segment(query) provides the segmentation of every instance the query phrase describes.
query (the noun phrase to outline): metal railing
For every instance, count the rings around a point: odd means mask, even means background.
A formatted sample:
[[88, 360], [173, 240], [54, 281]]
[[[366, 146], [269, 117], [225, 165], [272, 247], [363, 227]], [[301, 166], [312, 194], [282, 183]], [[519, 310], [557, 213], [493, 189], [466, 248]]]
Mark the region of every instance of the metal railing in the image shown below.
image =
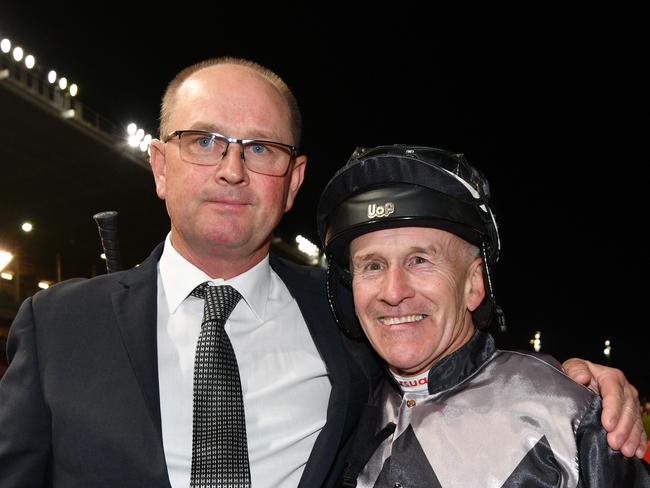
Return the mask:
[[[70, 94], [68, 90], [62, 89], [55, 83], [50, 83], [44, 70], [39, 65], [29, 69], [22, 64], [13, 60], [9, 54], [0, 53], [0, 85], [8, 86], [15, 92], [55, 112], [70, 123], [78, 125], [88, 130], [97, 138], [120, 152], [129, 159], [149, 169], [147, 153], [130, 147], [126, 143], [125, 129], [121, 126], [112, 122]], [[0, 106], [0, 116], [2, 116], [2, 110]]]

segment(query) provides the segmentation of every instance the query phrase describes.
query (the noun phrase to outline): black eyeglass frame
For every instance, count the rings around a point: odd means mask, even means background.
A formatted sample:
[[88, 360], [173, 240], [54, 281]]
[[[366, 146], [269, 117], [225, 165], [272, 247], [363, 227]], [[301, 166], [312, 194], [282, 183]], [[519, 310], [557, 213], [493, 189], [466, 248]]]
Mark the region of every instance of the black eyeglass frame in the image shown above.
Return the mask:
[[[246, 165], [247, 169], [253, 172], [270, 176], [285, 176], [288, 172], [291, 166], [291, 161], [296, 159], [298, 154], [298, 150], [296, 146], [286, 144], [275, 141], [259, 139], [240, 139], [226, 136], [222, 134], [204, 130], [191, 129], [187, 130], [179, 130], [173, 131], [168, 134], [161, 140], [164, 144], [174, 137], [178, 137], [180, 144], [181, 136], [185, 133], [201, 134], [203, 135], [221, 139], [227, 142], [226, 147], [221, 157], [225, 157], [227, 153], [231, 143], [239, 143], [241, 148], [240, 153], [242, 161], [246, 162], [244, 150], [244, 146], [255, 143], [264, 144], [270, 144], [287, 149], [290, 153], [290, 157], [285, 171], [281, 174], [270, 174], [257, 171]], [[191, 162], [189, 164], [201, 164]], [[212, 165], [203, 165], [207, 167]]]

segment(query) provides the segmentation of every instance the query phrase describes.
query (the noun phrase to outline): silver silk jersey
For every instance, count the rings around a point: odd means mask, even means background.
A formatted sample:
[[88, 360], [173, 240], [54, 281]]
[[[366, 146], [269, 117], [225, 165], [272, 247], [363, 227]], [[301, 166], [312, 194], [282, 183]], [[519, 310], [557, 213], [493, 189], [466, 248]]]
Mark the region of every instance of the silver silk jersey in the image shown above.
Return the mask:
[[[536, 356], [523, 353], [497, 350], [491, 335], [477, 331], [467, 344], [435, 365], [429, 373], [429, 391], [402, 393], [391, 379], [385, 379], [376, 391], [374, 402], [378, 409], [374, 435], [393, 422], [395, 431], [381, 442], [357, 478], [357, 487], [451, 488], [472, 487], [607, 487], [650, 486], [647, 464], [638, 459], [627, 459], [607, 447], [605, 432], [600, 423], [600, 398], [584, 387], [575, 383], [556, 367]], [[373, 439], [357, 439], [357, 446], [372, 445]]]

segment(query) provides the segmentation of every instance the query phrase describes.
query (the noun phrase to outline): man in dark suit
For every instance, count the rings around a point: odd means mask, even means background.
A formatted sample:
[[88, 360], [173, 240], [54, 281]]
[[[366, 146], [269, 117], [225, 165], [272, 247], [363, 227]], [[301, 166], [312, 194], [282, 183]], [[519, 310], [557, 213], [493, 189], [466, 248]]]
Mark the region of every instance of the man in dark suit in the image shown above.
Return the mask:
[[[243, 296], [224, 325], [237, 358], [243, 395], [251, 479], [253, 486], [331, 486], [342, 469], [341, 459], [362, 405], [369, 398], [368, 378], [378, 372], [374, 359], [362, 344], [351, 343], [338, 334], [330, 316], [321, 270], [302, 268], [269, 256], [271, 233], [284, 213], [290, 209], [304, 178], [306, 157], [296, 151], [300, 136], [300, 115], [293, 95], [278, 76], [253, 62], [220, 58], [186, 68], [170, 83], [162, 103], [160, 139], [151, 143], [151, 163], [158, 196], [166, 201], [172, 231], [145, 262], [131, 270], [87, 280], [69, 280], [25, 301], [12, 327], [8, 347], [11, 364], [0, 385], [0, 487], [61, 486], [152, 487], [189, 486], [192, 452], [192, 403], [194, 355], [202, 321], [203, 302], [190, 294], [202, 282], [231, 285]], [[616, 401], [608, 415], [621, 418], [617, 433], [634, 436], [635, 418], [620, 413], [635, 396], [628, 394], [625, 401]], [[614, 373], [615, 379], [603, 385], [613, 390], [613, 399], [624, 396], [620, 373]], [[585, 363], [574, 363], [574, 371], [584, 376]]]

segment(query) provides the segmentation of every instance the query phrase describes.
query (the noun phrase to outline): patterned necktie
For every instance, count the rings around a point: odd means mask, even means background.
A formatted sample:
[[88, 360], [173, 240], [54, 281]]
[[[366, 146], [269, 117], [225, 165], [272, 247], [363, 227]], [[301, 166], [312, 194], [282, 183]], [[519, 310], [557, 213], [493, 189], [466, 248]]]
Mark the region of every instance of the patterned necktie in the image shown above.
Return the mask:
[[191, 487], [251, 487], [243, 398], [237, 361], [230, 341], [224, 327], [227, 319], [242, 296], [231, 286], [208, 286], [207, 282], [198, 286], [191, 292], [192, 296], [205, 299], [203, 319], [195, 357], [194, 382]]

